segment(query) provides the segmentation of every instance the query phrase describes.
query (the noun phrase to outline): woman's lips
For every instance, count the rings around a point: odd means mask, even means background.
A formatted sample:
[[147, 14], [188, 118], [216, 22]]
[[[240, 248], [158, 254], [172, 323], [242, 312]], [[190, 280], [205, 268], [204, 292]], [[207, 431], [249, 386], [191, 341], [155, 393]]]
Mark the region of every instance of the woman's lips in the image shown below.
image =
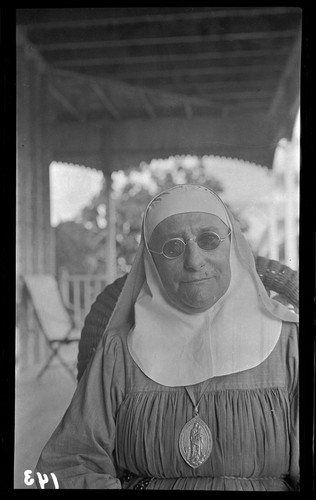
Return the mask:
[[209, 276], [207, 277], [194, 279], [192, 280], [183, 281], [181, 282], [186, 284], [190, 283], [195, 283], [200, 282], [207, 281], [215, 276]]

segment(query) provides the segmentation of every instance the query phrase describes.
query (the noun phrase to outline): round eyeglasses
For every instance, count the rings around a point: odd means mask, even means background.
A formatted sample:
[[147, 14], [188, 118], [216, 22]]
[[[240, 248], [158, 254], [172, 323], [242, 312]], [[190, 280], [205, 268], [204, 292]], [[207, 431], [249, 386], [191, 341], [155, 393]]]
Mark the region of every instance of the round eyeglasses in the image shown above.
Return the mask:
[[217, 233], [213, 232], [204, 232], [195, 238], [189, 238], [186, 242], [181, 238], [173, 238], [165, 242], [162, 248], [162, 251], [160, 252], [149, 249], [151, 253], [152, 252], [163, 256], [168, 259], [174, 259], [180, 257], [184, 252], [187, 245], [189, 241], [195, 241], [199, 247], [203, 250], [208, 251], [215, 250], [220, 244], [223, 241], [230, 235], [231, 231], [230, 229], [228, 233], [225, 237], [220, 237]]

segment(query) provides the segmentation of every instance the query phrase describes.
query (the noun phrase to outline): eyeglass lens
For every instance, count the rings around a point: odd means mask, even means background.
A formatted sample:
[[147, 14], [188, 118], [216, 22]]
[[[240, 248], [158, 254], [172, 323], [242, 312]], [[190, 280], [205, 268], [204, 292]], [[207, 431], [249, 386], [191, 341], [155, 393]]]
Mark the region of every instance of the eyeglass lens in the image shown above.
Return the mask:
[[[186, 244], [180, 239], [175, 238], [168, 241], [163, 245], [162, 251], [164, 255], [170, 258], [174, 258], [180, 256], [184, 252]], [[205, 232], [200, 235], [196, 240], [199, 247], [204, 250], [212, 250], [218, 247], [222, 239], [215, 233], [211, 232]]]

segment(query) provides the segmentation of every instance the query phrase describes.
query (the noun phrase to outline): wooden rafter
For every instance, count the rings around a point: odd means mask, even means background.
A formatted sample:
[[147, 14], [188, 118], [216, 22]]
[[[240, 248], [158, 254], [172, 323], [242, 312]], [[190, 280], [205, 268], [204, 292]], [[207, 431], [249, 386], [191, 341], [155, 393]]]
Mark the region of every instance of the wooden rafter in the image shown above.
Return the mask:
[[112, 80], [100, 77], [91, 76], [64, 70], [54, 69], [50, 69], [49, 73], [52, 76], [68, 78], [73, 79], [73, 81], [84, 82], [88, 82], [95, 81], [100, 83], [100, 85], [107, 85], [116, 90], [120, 90], [132, 95], [142, 89], [154, 98], [165, 99], [171, 99], [183, 104], [183, 101], [188, 101], [195, 105], [212, 107], [213, 105], [206, 100], [196, 97], [186, 96], [186, 95], [173, 92], [167, 92], [149, 88], [144, 86], [136, 86], [120, 81]]
[[[232, 66], [215, 66], [200, 68], [201, 67], [193, 68], [174, 68], [170, 70], [136, 71], [132, 72], [126, 71], [118, 72], [115, 76], [116, 79], [129, 79], [133, 80], [148, 79], [157, 79], [165, 77], [171, 79], [175, 77], [189, 76], [200, 77], [198, 76], [219, 75], [226, 75], [246, 73], [253, 74], [257, 73], [262, 74], [263, 65], [250, 65], [244, 66], [240, 65]], [[273, 62], [267, 66], [267, 71], [278, 73], [280, 72], [280, 65]]]
[[153, 107], [148, 98], [147, 94], [144, 89], [141, 89], [139, 92], [139, 96], [144, 107], [146, 111], [146, 112], [151, 119], [155, 119], [156, 118], [156, 114]]
[[118, 111], [111, 101], [106, 95], [105, 93], [100, 86], [96, 81], [91, 81], [90, 84], [91, 87], [102, 103], [113, 119], [118, 120], [120, 119], [120, 115]]
[[75, 108], [65, 96], [51, 83], [49, 85], [49, 90], [53, 97], [60, 102], [67, 111], [75, 117], [79, 119], [80, 121], [84, 121], [84, 116], [79, 112], [77, 108]]
[[191, 22], [206, 19], [216, 19], [234, 17], [244, 17], [273, 16], [293, 13], [293, 8], [283, 7], [259, 8], [246, 8], [242, 9], [238, 8], [233, 8], [217, 10], [207, 10], [195, 12], [185, 12], [158, 14], [149, 14], [134, 16], [124, 16], [106, 17], [106, 13], [100, 13], [100, 16], [92, 19], [87, 18], [85, 19], [74, 19], [65, 21], [61, 20], [50, 21], [28, 22], [24, 23], [28, 29], [47, 28], [45, 29], [60, 28], [77, 28], [89, 26], [102, 26], [144, 23], [166, 22], [185, 21]]
[[[221, 92], [219, 91], [212, 91], [205, 88], [200, 92], [203, 92], [203, 95], [210, 95], [213, 99], [218, 100], [224, 100], [228, 98], [235, 99], [249, 100], [253, 99], [258, 100], [270, 98], [272, 91], [252, 90], [254, 91], [238, 91], [230, 90]], [[196, 85], [196, 90], [199, 90], [199, 84]]]
[[182, 82], [178, 84], [170, 85], [172, 84], [162, 84], [158, 87], [165, 90], [182, 91], [188, 91], [193, 90], [197, 88], [203, 91], [221, 91], [225, 92], [230, 90], [238, 92], [258, 90], [275, 89], [275, 81], [271, 78], [267, 80], [262, 79], [240, 80], [227, 81], [221, 82], [215, 82], [212, 80], [208, 82], [200, 82], [196, 84], [188, 82]]
[[96, 65], [109, 66], [128, 66], [138, 64], [151, 64], [168, 63], [196, 61], [208, 61], [215, 59], [225, 60], [225, 59], [265, 57], [282, 57], [288, 53], [287, 48], [281, 48], [277, 50], [268, 49], [250, 50], [217, 51], [197, 53], [159, 54], [119, 57], [97, 57], [92, 54], [85, 57], [72, 58], [61, 60], [55, 59], [51, 62], [58, 67], [94, 66]]
[[42, 51], [47, 51], [64, 50], [106, 48], [138, 46], [184, 44], [215, 42], [229, 41], [256, 40], [269, 39], [267, 40], [275, 39], [290, 38], [296, 34], [296, 30], [288, 29], [290, 30], [278, 31], [280, 30], [273, 31], [235, 32], [229, 33], [206, 35], [204, 36], [198, 35], [164, 37], [156, 37], [140, 38], [120, 39], [93, 41], [89, 41], [41, 43], [37, 44], [38, 49]]

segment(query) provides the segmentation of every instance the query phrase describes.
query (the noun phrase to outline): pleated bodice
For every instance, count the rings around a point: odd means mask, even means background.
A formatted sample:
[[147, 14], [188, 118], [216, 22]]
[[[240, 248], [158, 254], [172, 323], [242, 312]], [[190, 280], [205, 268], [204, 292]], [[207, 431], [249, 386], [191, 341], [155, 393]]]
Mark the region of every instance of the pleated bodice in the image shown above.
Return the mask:
[[[211, 379], [201, 399], [199, 409], [200, 418], [208, 425], [212, 435], [212, 448], [210, 456], [201, 466], [192, 469], [182, 458], [179, 448], [179, 436], [182, 428], [193, 416], [193, 405], [184, 387], [166, 387], [149, 380], [132, 361], [128, 365], [126, 396], [119, 408], [116, 421], [116, 458], [119, 466], [139, 476], [156, 478], [149, 484], [149, 488], [222, 489], [278, 490], [288, 489], [287, 479], [293, 466], [291, 462], [292, 418], [297, 367], [294, 361], [295, 342], [293, 335], [289, 334], [291, 326], [286, 324], [276, 348], [268, 358], [256, 368], [235, 374]], [[193, 388], [197, 402], [201, 396], [202, 384], [196, 384]]]

